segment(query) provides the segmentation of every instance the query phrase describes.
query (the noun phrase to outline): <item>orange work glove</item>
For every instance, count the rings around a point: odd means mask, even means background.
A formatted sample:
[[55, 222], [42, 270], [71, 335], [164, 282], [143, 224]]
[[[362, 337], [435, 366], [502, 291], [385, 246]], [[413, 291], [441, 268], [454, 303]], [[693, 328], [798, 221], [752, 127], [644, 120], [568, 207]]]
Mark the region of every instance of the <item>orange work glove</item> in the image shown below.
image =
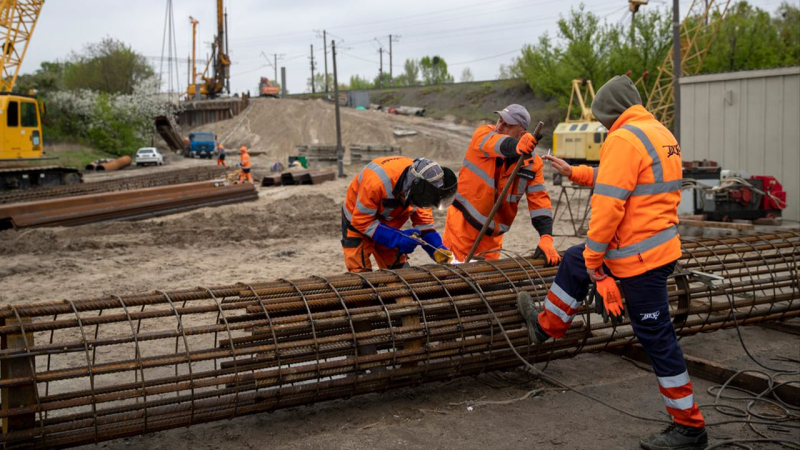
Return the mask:
[[624, 315], [624, 306], [620, 292], [614, 279], [609, 276], [597, 279], [592, 294], [595, 305], [596, 312], [602, 315], [605, 324], [610, 318], [614, 326], [622, 322]]
[[537, 248], [533, 255], [533, 258], [538, 258], [543, 257], [546, 261], [546, 266], [553, 266], [559, 264], [562, 259], [561, 255], [556, 250], [553, 244], [553, 239], [551, 235], [542, 235]]
[[525, 133], [519, 141], [516, 147], [516, 152], [520, 155], [530, 155], [534, 150], [538, 142], [537, 138], [530, 133]]

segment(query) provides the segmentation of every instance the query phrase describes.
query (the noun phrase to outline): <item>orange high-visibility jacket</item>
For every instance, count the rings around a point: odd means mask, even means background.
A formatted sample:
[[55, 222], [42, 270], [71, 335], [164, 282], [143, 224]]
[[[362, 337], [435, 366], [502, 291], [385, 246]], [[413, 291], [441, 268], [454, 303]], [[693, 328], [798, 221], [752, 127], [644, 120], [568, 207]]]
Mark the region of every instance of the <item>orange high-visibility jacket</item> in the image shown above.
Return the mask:
[[598, 268], [604, 261], [615, 276], [625, 278], [635, 276], [673, 261], [681, 256], [681, 246], [676, 226], [678, 222], [677, 209], [681, 197], [682, 169], [680, 148], [674, 136], [641, 105], [635, 105], [624, 112], [609, 131], [608, 137], [601, 149], [599, 170], [586, 166], [574, 167], [570, 180], [583, 185], [594, 185], [594, 194], [591, 200], [591, 218], [584, 256], [587, 268]]
[[250, 154], [246, 152], [240, 155], [241, 157], [241, 167], [244, 168], [251, 168], [251, 161]]
[[[453, 204], [449, 207], [445, 235], [451, 232], [458, 233], [468, 225], [480, 231], [487, 219], [497, 198], [510, 177], [514, 164], [508, 159], [516, 156], [515, 147], [518, 140], [506, 135], [497, 133], [495, 125], [485, 125], [478, 128], [474, 133], [458, 176], [458, 190]], [[526, 197], [531, 219], [542, 217], [552, 218], [551, 202], [544, 183], [542, 158], [534, 154], [524, 162], [518, 173], [516, 184], [512, 186], [487, 231], [488, 236], [499, 236], [508, 231], [516, 216], [520, 199]], [[500, 151], [505, 141], [508, 145], [506, 151]]]
[[371, 238], [378, 226], [382, 223], [397, 229], [401, 228], [410, 217], [413, 226], [421, 231], [434, 230], [434, 221], [431, 209], [405, 206], [397, 199], [397, 193], [395, 189], [399, 180], [405, 169], [413, 164], [413, 159], [400, 156], [377, 158], [365, 166], [351, 182], [348, 188], [345, 202], [343, 206], [343, 213], [348, 224], [348, 229]]

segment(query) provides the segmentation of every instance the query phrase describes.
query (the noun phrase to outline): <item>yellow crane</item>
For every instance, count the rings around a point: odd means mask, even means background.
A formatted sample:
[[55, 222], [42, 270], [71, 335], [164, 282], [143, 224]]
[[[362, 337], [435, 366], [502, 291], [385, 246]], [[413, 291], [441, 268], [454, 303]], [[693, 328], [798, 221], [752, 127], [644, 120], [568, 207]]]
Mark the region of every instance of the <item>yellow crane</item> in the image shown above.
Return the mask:
[[12, 93], [14, 86], [45, 0], [0, 0], [0, 66], [3, 70], [0, 74], [0, 164], [0, 190], [46, 185], [56, 185], [82, 181], [79, 172], [75, 169], [54, 166], [44, 167], [32, 167], [27, 162], [53, 158], [44, 158], [43, 153], [41, 120], [39, 103], [34, 96]]
[[[229, 68], [231, 63], [228, 55], [227, 32], [223, 0], [217, 0], [217, 32], [212, 49], [212, 57], [208, 60], [204, 71], [201, 76], [203, 82], [200, 88], [200, 94], [212, 98], [217, 96], [225, 91], [229, 91]], [[190, 21], [192, 25], [192, 49], [190, 74], [191, 78], [187, 92], [189, 98], [195, 98], [197, 82], [196, 59], [196, 38], [198, 21], [190, 16]], [[212, 75], [208, 76], [211, 61], [214, 61]]]

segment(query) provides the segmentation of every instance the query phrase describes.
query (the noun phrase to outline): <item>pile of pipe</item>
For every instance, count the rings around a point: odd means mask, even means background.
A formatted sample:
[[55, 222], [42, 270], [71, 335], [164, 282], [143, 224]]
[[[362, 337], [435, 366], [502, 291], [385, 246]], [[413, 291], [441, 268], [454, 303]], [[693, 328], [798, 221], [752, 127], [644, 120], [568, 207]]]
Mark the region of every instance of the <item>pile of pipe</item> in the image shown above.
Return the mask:
[[[542, 302], [558, 269], [543, 267], [540, 261], [513, 255], [505, 259], [454, 266], [426, 266], [397, 270], [197, 288], [35, 303], [21, 303], [0, 308], [2, 342], [0, 387], [4, 388], [2, 418], [8, 423], [1, 440], [8, 447], [68, 447], [357, 395], [522, 365], [507, 342], [532, 363], [633, 344], [635, 339], [628, 321], [618, 326], [605, 323], [585, 304], [564, 338], [533, 346], [515, 301], [519, 290]], [[675, 273], [668, 286], [673, 320], [678, 335], [683, 336], [733, 327], [779, 320], [800, 316], [800, 282], [797, 269], [800, 258], [800, 232], [786, 232], [770, 235], [686, 241]]]

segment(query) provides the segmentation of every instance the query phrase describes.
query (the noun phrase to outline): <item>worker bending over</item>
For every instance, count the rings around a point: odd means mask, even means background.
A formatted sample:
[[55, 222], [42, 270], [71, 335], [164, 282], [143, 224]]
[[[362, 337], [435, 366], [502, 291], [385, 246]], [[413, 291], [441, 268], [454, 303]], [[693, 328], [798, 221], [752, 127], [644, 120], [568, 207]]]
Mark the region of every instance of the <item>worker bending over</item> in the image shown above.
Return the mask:
[[220, 143], [218, 148], [217, 167], [222, 166], [226, 168], [227, 168], [227, 164], [225, 163], [225, 159], [226, 155], [224, 145]]
[[601, 149], [599, 170], [586, 166], [573, 167], [558, 158], [547, 156], [556, 170], [576, 183], [595, 187], [591, 202], [592, 211], [587, 242], [567, 249], [545, 302], [543, 311], [536, 310], [528, 293], [520, 294], [518, 300], [521, 312], [527, 322], [532, 339], [538, 343], [564, 336], [593, 282], [599, 298], [594, 298], [613, 321], [622, 320], [624, 309], [615, 280], [619, 280], [626, 302], [633, 331], [650, 358], [667, 412], [673, 417], [673, 425], [662, 431], [639, 441], [644, 449], [670, 449], [703, 448], [707, 442], [704, 419], [693, 397], [693, 389], [669, 314], [667, 281], [682, 253], [677, 227], [682, 173], [680, 148], [674, 136], [643, 107], [638, 90], [627, 76], [616, 76], [597, 92], [591, 107], [594, 115], [610, 132]]
[[240, 163], [238, 164], [241, 169], [239, 179], [239, 183], [246, 181], [253, 185], [253, 179], [251, 173], [251, 158], [249, 154], [246, 146], [240, 146]]
[[[374, 159], [362, 169], [349, 185], [342, 213], [342, 245], [347, 269], [351, 272], [372, 271], [370, 256], [374, 257], [381, 269], [392, 269], [407, 266], [407, 256], [420, 244], [436, 263], [448, 263], [452, 261], [452, 254], [442, 243], [441, 236], [434, 230], [434, 220], [431, 207], [447, 207], [456, 191], [457, 178], [451, 170], [425, 158], [412, 159], [400, 156]], [[414, 228], [402, 230], [403, 225], [410, 219]]]
[[474, 253], [482, 253], [486, 260], [499, 259], [503, 241], [503, 234], [509, 230], [517, 214], [519, 201], [524, 197], [527, 202], [532, 225], [540, 235], [536, 256], [543, 256], [550, 265], [557, 264], [561, 258], [553, 246], [552, 231], [553, 225], [551, 202], [544, 183], [542, 158], [533, 153], [539, 137], [526, 132], [530, 124], [530, 115], [523, 106], [514, 103], [496, 114], [500, 116], [496, 125], [484, 125], [476, 129], [469, 144], [458, 179], [458, 190], [453, 203], [448, 210], [443, 242], [453, 251], [456, 260], [464, 261], [477, 238], [499, 195], [508, 181], [519, 158], [525, 159], [507, 195]]

